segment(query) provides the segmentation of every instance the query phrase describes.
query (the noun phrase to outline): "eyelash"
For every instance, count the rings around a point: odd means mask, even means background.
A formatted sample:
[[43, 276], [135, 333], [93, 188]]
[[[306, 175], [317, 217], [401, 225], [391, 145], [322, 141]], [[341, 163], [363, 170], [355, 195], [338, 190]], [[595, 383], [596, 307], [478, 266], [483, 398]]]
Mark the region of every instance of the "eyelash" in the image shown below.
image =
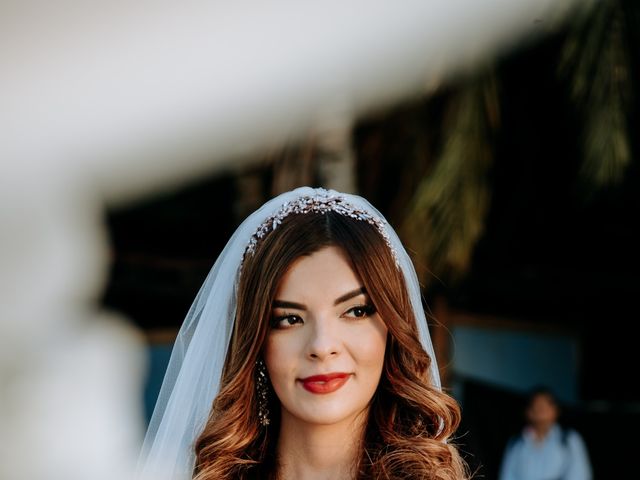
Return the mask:
[[[275, 316], [271, 319], [271, 328], [280, 328], [280, 329], [292, 327], [294, 325], [298, 323], [298, 321], [302, 321], [301, 317], [297, 315], [293, 314], [287, 314], [283, 315]], [[296, 319], [296, 323], [290, 323], [285, 326], [281, 325], [279, 323], [288, 319]]]
[[352, 307], [344, 313], [349, 313], [354, 311], [355, 310], [362, 310], [364, 314], [359, 316], [355, 315], [355, 318], [363, 318], [368, 317], [376, 313], [376, 311], [375, 307], [371, 304], [364, 304], [360, 305], [357, 305], [353, 307]]
[[[271, 328], [279, 328], [284, 329], [289, 328], [301, 322], [304, 322], [300, 316], [295, 314], [285, 314], [272, 317], [270, 324]], [[358, 319], [362, 318], [366, 318], [376, 313], [375, 307], [371, 304], [363, 304], [354, 306], [347, 310], [343, 315], [359, 310], [363, 313], [360, 315], [349, 316], [346, 318], [354, 318]], [[289, 322], [287, 326], [281, 326], [280, 322], [284, 321], [289, 319], [295, 319], [294, 323]]]

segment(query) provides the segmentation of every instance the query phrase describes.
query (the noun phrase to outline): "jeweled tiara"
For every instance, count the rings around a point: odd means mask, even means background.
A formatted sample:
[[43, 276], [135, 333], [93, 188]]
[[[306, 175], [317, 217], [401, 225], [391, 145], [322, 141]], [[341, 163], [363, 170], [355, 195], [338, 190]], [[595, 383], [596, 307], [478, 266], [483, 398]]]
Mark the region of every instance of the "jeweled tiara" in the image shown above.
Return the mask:
[[254, 254], [259, 241], [281, 224], [284, 218], [291, 214], [297, 214], [316, 213], [323, 214], [330, 211], [368, 223], [375, 227], [383, 238], [394, 258], [396, 265], [399, 264], [396, 250], [392, 245], [385, 226], [386, 222], [367, 211], [355, 207], [346, 201], [342, 196], [323, 189], [316, 189], [315, 195], [299, 197], [295, 200], [285, 202], [277, 212], [269, 217], [261, 224], [250, 238], [245, 252], [245, 256]]

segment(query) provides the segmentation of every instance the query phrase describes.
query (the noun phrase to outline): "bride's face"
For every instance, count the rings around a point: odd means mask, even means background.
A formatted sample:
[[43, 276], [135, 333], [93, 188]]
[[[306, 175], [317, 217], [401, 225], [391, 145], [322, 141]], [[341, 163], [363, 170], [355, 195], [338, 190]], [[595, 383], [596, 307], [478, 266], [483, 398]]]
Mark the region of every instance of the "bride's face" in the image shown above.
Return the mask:
[[310, 424], [324, 425], [356, 420], [362, 412], [366, 411], [379, 382], [384, 361], [387, 328], [375, 310], [359, 279], [352, 269], [341, 249], [334, 247], [326, 247], [310, 255], [299, 258], [290, 267], [280, 282], [273, 307], [271, 326], [265, 345], [265, 361], [272, 385], [281, 403], [283, 420], [296, 420]]

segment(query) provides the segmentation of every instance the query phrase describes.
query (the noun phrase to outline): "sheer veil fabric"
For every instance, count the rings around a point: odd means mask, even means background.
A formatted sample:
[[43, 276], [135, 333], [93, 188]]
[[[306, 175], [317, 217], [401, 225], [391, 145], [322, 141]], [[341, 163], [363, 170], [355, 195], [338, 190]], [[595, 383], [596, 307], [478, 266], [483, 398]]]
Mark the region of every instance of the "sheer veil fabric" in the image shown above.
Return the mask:
[[417, 322], [422, 346], [432, 359], [431, 373], [433, 384], [440, 388], [439, 373], [422, 303], [419, 282], [413, 265], [396, 233], [380, 213], [366, 200], [358, 196], [329, 190], [301, 187], [273, 198], [252, 214], [238, 227], [217, 259], [195, 299], [178, 334], [159, 395], [142, 448], [137, 477], [141, 480], [191, 480], [195, 461], [193, 443], [204, 427], [213, 401], [219, 389], [220, 379], [235, 317], [237, 288], [242, 258], [254, 234], [267, 219], [277, 213], [286, 202], [290, 203], [301, 198], [338, 197], [358, 210], [367, 212], [381, 220], [391, 246], [395, 251], [399, 268], [403, 272]]

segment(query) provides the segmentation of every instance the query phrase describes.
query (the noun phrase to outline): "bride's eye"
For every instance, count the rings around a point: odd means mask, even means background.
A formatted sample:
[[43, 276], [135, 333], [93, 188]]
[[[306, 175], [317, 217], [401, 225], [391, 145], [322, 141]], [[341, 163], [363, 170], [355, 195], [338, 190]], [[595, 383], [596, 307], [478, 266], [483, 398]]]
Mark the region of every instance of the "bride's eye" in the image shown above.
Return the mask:
[[297, 324], [301, 324], [304, 322], [300, 316], [292, 314], [286, 314], [284, 315], [275, 315], [272, 317], [271, 324], [271, 328], [281, 328], [279, 329], [288, 328]]
[[355, 306], [351, 308], [345, 312], [345, 316], [355, 318], [363, 318], [368, 317], [376, 313], [376, 310], [374, 306], [370, 304], [361, 305]]

